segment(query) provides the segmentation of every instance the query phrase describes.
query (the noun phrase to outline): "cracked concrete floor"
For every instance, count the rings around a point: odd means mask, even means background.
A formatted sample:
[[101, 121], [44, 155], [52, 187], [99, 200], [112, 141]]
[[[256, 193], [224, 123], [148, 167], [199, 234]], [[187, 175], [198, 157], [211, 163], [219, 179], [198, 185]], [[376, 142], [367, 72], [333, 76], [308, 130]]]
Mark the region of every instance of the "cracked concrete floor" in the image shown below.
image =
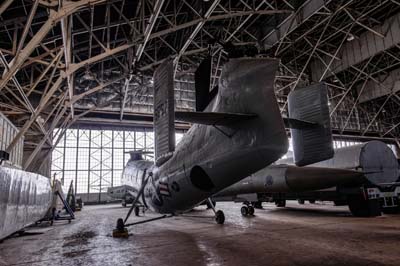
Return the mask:
[[[127, 209], [117, 205], [85, 206], [83, 211], [77, 213], [77, 219], [71, 223], [59, 222], [52, 227], [34, 228], [30, 231], [42, 231], [42, 234], [32, 234], [6, 239], [0, 246], [0, 265], [178, 265], [205, 265], [209, 266], [230, 265], [302, 265], [306, 266], [321, 265], [400, 265], [400, 215], [386, 215], [375, 218], [356, 218], [351, 216], [346, 207], [335, 207], [328, 204], [299, 205], [295, 202], [289, 202], [287, 208], [277, 208], [270, 204], [264, 204], [264, 209], [256, 211], [256, 216], [244, 218], [240, 214], [240, 204], [228, 203], [217, 203], [217, 209], [224, 210], [226, 218], [225, 226], [217, 225], [212, 218], [176, 217], [139, 225], [129, 229], [130, 235], [129, 239], [117, 239], [110, 237], [117, 218], [125, 216]], [[212, 215], [211, 211], [206, 211], [201, 205], [190, 215]], [[156, 214], [146, 213], [146, 218], [156, 217]], [[143, 218], [131, 217], [130, 221]]]

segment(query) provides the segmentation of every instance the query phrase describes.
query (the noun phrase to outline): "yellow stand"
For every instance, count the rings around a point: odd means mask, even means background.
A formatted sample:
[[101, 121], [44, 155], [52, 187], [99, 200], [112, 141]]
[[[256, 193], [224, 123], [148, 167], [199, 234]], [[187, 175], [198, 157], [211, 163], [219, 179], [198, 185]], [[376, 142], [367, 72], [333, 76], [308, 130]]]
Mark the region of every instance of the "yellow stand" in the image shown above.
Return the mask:
[[124, 230], [114, 229], [112, 235], [115, 238], [128, 238], [129, 236], [129, 234], [127, 228], [122, 229]]

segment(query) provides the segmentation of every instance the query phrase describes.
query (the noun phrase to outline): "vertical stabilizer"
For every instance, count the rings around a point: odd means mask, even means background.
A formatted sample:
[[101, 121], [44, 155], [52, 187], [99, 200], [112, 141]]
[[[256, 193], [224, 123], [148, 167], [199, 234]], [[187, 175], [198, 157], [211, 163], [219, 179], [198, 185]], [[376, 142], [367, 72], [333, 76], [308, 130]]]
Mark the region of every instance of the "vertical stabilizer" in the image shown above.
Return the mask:
[[294, 160], [297, 166], [302, 166], [332, 158], [334, 153], [333, 149], [329, 110], [326, 84], [320, 83], [293, 91], [289, 95], [289, 117], [292, 118], [317, 123], [318, 126], [310, 128], [299, 129], [293, 128], [291, 130], [291, 134], [294, 152]]
[[156, 165], [161, 165], [171, 157], [175, 147], [174, 102], [174, 95], [173, 62], [170, 60], [161, 64], [156, 70], [154, 74], [154, 126], [155, 158]]

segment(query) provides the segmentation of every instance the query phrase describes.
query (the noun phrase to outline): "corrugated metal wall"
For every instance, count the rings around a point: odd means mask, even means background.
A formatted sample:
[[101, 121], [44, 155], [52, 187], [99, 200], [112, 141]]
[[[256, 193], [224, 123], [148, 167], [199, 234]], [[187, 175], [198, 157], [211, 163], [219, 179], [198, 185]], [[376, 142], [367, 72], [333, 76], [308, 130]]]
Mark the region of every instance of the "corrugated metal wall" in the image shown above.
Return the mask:
[[[1, 150], [5, 151], [16, 135], [17, 135], [19, 131], [1, 112], [0, 114], [0, 150]], [[3, 163], [8, 164], [10, 164], [14, 166], [21, 167], [22, 165], [23, 152], [23, 148], [24, 138], [21, 138], [15, 146], [10, 153], [10, 160]]]

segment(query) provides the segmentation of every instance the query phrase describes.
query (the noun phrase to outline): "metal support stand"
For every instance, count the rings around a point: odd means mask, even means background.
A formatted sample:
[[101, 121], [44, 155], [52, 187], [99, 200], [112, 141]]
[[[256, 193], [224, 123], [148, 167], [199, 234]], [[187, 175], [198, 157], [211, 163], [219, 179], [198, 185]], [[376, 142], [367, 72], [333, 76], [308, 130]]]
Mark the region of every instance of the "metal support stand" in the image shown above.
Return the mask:
[[146, 178], [145, 178], [147, 170], [145, 169], [143, 173], [142, 180], [144, 180], [141, 187], [136, 196], [124, 220], [121, 218], [118, 219], [116, 229], [113, 230], [113, 237], [127, 238], [129, 236], [128, 231], [126, 227], [128, 226], [132, 226], [132, 225], [144, 223], [160, 219], [166, 218], [166, 215], [159, 217], [135, 223], [127, 224], [126, 223], [128, 219], [132, 213], [133, 210], [139, 206], [135, 206], [139, 201], [140, 197], [143, 195], [144, 189], [148, 181], [152, 175], [150, 175]]
[[[145, 179], [140, 189], [133, 202], [131, 207], [128, 212], [126, 217], [125, 218], [123, 222], [125, 224], [130, 216], [132, 212], [136, 206], [136, 205], [143, 193], [145, 187], [148, 181], [151, 176], [149, 174], [149, 177]], [[147, 175], [146, 174], [146, 168], [143, 173], [143, 176]]]
[[162, 216], [149, 219], [141, 221], [140, 221], [133, 223], [125, 224], [125, 227], [127, 227], [140, 224], [147, 223], [153, 221], [159, 220], [167, 218], [170, 218], [174, 216], [175, 215], [162, 215]]

